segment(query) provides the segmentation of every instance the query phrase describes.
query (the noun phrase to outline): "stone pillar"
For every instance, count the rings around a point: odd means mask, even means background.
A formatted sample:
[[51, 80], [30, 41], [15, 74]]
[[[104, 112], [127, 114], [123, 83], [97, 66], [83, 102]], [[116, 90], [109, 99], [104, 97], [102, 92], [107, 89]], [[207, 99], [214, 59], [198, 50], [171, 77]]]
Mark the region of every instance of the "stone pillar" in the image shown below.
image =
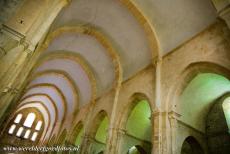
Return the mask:
[[[118, 100], [120, 92], [121, 85], [122, 79], [120, 78], [117, 84], [117, 86], [115, 90], [113, 106], [113, 108], [109, 126], [109, 130], [107, 134], [108, 134], [108, 140], [107, 140], [105, 153], [108, 154], [117, 154], [118, 147], [117, 146], [118, 137], [117, 130], [118, 125], [119, 125], [117, 121], [117, 117], [119, 117], [119, 105]], [[121, 76], [122, 78], [122, 74], [121, 72]]]
[[91, 129], [93, 121], [91, 120], [93, 116], [93, 113], [95, 105], [95, 100], [91, 100], [94, 102], [89, 102], [92, 104], [88, 107], [90, 108], [86, 111], [88, 112], [86, 116], [86, 120], [84, 121], [86, 121], [84, 127], [84, 135], [82, 139], [82, 142], [80, 148], [80, 154], [88, 154], [90, 151], [90, 147], [92, 143], [92, 141], [95, 139], [89, 134], [91, 134], [92, 128]]
[[152, 121], [153, 128], [152, 133], [153, 131], [152, 140], [153, 147], [152, 150], [152, 154], [171, 154], [170, 145], [170, 135], [171, 137], [170, 129], [170, 125], [168, 119], [169, 116], [167, 111], [160, 111], [158, 110], [153, 112], [152, 117], [153, 123]]
[[[0, 66], [5, 68], [0, 70], [3, 71], [4, 71], [1, 77], [0, 84], [0, 117], [2, 117], [2, 115], [8, 106], [11, 101], [17, 93], [19, 89], [20, 88], [16, 86], [16, 83], [19, 81], [18, 76], [20, 72], [23, 68], [23, 65], [26, 60], [28, 60], [29, 56], [31, 52], [28, 48], [28, 45], [27, 46], [26, 42], [22, 42], [12, 49], [10, 54], [15, 54], [18, 56], [12, 57], [12, 62], [7, 55], [1, 58], [1, 61], [3, 65]], [[7, 59], [10, 61], [5, 61]]]
[[166, 132], [167, 127], [166, 126], [166, 116], [165, 112], [162, 111], [162, 74], [162, 56], [161, 51], [158, 52], [160, 52], [158, 56], [153, 59], [153, 63], [155, 67], [155, 84], [154, 82], [155, 88], [155, 93], [153, 97], [154, 97], [155, 101], [155, 108], [152, 114], [152, 133], [153, 131], [152, 140], [153, 147], [152, 150], [152, 154], [168, 154], [167, 151], [167, 135], [165, 134]]
[[151, 125], [153, 126], [152, 129], [153, 129], [152, 132], [153, 132], [152, 137], [152, 142], [153, 146], [152, 150], [152, 154], [161, 154], [162, 144], [162, 135], [161, 137], [162, 131], [161, 133], [162, 127], [161, 129], [162, 121], [162, 116], [161, 112], [157, 111], [154, 111], [152, 115], [153, 124]]
[[180, 153], [180, 149], [178, 149], [177, 142], [177, 132], [178, 124], [177, 120], [181, 115], [177, 113], [174, 111], [170, 111], [169, 113], [169, 117], [171, 132], [170, 130], [171, 136], [170, 134], [171, 138], [171, 152], [172, 154], [176, 154]]
[[[46, 5], [40, 5], [39, 7], [40, 1], [36, 1], [37, 4], [31, 1], [23, 4], [26, 5], [21, 7], [23, 8], [25, 7], [29, 9], [24, 11], [28, 13], [23, 13], [23, 10], [21, 10], [3, 26], [0, 32], [3, 35], [0, 35], [0, 118], [2, 118], [3, 113], [4, 113], [15, 96], [15, 92], [22, 87], [22, 80], [24, 81], [32, 68], [36, 58], [34, 56], [35, 54], [38, 58], [39, 54], [34, 53], [35, 48], [40, 40], [47, 32], [54, 19], [60, 11], [66, 4], [66, 0], [55, 0], [50, 2], [48, 10]], [[36, 10], [38, 5], [40, 10], [41, 14], [39, 13], [34, 16], [29, 13], [29, 11]], [[22, 22], [18, 22], [18, 19], [27, 19]], [[40, 23], [44, 23], [40, 25], [34, 23]], [[30, 17], [34, 19], [35, 20], [30, 20]], [[23, 22], [27, 25], [23, 26]], [[43, 0], [42, 4], [46, 2]], [[25, 64], [31, 64], [28, 66]], [[31, 9], [30, 5], [33, 6]], [[38, 21], [38, 19], [41, 20], [43, 21]], [[23, 71], [23, 75], [21, 74]], [[44, 11], [47, 10], [47, 12]]]
[[[126, 135], [126, 131], [124, 129], [118, 128], [109, 128], [108, 133], [111, 133], [113, 137], [113, 138], [112, 142], [107, 145], [108, 146], [110, 147], [108, 148], [106, 148], [105, 154], [110, 154], [111, 151], [115, 153], [119, 153], [121, 149], [120, 148], [122, 137], [125, 133]], [[112, 144], [114, 145], [111, 145]]]
[[81, 145], [81, 148], [80, 153], [83, 154], [89, 154], [91, 150], [92, 144], [94, 143], [94, 139], [91, 135], [85, 134], [83, 137]]

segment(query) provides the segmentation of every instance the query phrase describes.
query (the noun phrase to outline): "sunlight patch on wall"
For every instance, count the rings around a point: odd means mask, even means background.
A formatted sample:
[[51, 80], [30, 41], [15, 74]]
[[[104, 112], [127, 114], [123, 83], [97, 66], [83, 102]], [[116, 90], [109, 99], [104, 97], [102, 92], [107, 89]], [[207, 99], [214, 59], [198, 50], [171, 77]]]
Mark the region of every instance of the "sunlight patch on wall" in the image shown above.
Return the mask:
[[197, 75], [188, 85], [185, 89], [180, 97], [179, 104], [179, 108], [178, 112], [182, 115], [181, 118], [182, 121], [203, 132], [205, 132], [205, 123], [206, 117], [214, 101], [225, 93], [230, 91], [230, 83], [228, 79], [220, 75], [211, 73], [204, 73]]
[[225, 117], [229, 131], [230, 134], [230, 97], [229, 97], [225, 99], [222, 105], [223, 107], [223, 109]]
[[146, 100], [142, 100], [135, 106], [130, 115], [127, 122], [126, 129], [128, 134], [138, 138], [141, 139], [146, 140], [151, 142], [151, 119], [150, 121], [151, 114], [151, 110], [147, 101]]
[[109, 123], [108, 117], [105, 117], [102, 121], [98, 128], [95, 138], [96, 140], [102, 142], [102, 143], [106, 143], [107, 132]]
[[75, 145], [80, 145], [82, 140], [83, 132], [83, 128], [80, 130], [75, 142]]

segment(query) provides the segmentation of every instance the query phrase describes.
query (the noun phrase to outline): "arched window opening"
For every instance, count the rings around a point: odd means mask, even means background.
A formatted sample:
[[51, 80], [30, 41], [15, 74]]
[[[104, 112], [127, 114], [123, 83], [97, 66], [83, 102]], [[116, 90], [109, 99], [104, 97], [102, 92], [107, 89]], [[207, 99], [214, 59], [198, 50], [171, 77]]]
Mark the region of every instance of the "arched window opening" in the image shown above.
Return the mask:
[[32, 125], [35, 119], [36, 115], [33, 113], [29, 113], [27, 116], [27, 117], [23, 125], [27, 127], [31, 128]]
[[[176, 111], [181, 114], [180, 119], [181, 123], [178, 124], [185, 129], [183, 130], [190, 131], [193, 127], [191, 134], [202, 132], [202, 145], [208, 145], [208, 153], [223, 153], [224, 149], [230, 149], [228, 144], [230, 140], [229, 134], [227, 133], [228, 129], [227, 127], [226, 120], [230, 122], [229, 118], [228, 103], [222, 105], [223, 99], [222, 101], [221, 97], [230, 91], [230, 83], [229, 79], [219, 74], [211, 73], [198, 73], [195, 77], [195, 73], [189, 82], [184, 82], [188, 85], [183, 85], [183, 91], [180, 91], [180, 96], [178, 99], [178, 103], [176, 106]], [[194, 152], [191, 142], [185, 141], [181, 153], [188, 153], [188, 151], [191, 153], [200, 153]], [[177, 133], [179, 136], [184, 134]], [[225, 113], [222, 111], [225, 110]]]
[[31, 132], [30, 130], [27, 130], [24, 136], [25, 139], [28, 139]]
[[135, 137], [140, 139], [143, 140], [151, 142], [151, 110], [147, 100], [142, 100], [138, 102], [129, 115], [129, 117], [127, 121], [126, 128], [128, 134]]
[[5, 129], [3, 135], [4, 141], [10, 144], [13, 143], [10, 141], [14, 140], [16, 144], [17, 143], [25, 142], [26, 145], [29, 141], [31, 145], [32, 144], [36, 144], [38, 142], [33, 142], [40, 140], [43, 136], [44, 126], [45, 122], [42, 113], [36, 108], [29, 108], [31, 107], [20, 110], [13, 115], [15, 116], [11, 118], [13, 119], [9, 119], [8, 126], [6, 130]]
[[190, 136], [191, 137], [187, 137], [183, 143], [181, 151], [181, 154], [204, 154], [204, 152], [202, 148], [198, 142], [197, 143], [196, 139]]
[[22, 114], [18, 114], [14, 121], [14, 123], [20, 123], [20, 122], [22, 118]]
[[127, 154], [147, 154], [147, 153], [141, 146], [137, 145], [135, 146], [133, 146], [128, 150]]
[[20, 127], [17, 132], [16, 135], [18, 137], [20, 137], [24, 129], [23, 127]]
[[42, 125], [42, 121], [38, 121], [37, 126], [36, 124], [35, 130], [39, 131], [40, 130]]
[[38, 137], [38, 133], [36, 132], [34, 132], [31, 138], [32, 141], [36, 141], [37, 135]]
[[106, 147], [106, 141], [108, 132], [109, 120], [109, 119], [106, 112], [102, 110], [102, 111], [99, 112], [93, 120], [91, 127], [93, 127], [91, 134], [94, 138], [94, 143], [92, 144], [92, 148], [90, 150], [91, 152], [89, 153], [93, 153], [98, 154], [100, 152], [105, 151]]
[[75, 141], [75, 145], [79, 146], [81, 144], [83, 133], [83, 128], [81, 128], [79, 132]]
[[105, 144], [106, 143], [107, 131], [109, 123], [109, 120], [107, 116], [105, 116], [101, 122], [97, 130], [95, 137], [96, 140], [100, 142]]
[[181, 116], [180, 118], [182, 122], [202, 132], [205, 132], [206, 115], [207, 115], [215, 100], [217, 99], [227, 92], [230, 91], [230, 83], [228, 79], [223, 76], [217, 74], [209, 73], [201, 73], [196, 76], [190, 81], [181, 94], [178, 105], [177, 104], [177, 109]]
[[[210, 153], [229, 153], [230, 151], [230, 137], [229, 133], [230, 119], [230, 95], [229, 93], [225, 95], [224, 95], [218, 99], [214, 102], [212, 107], [211, 107], [209, 112], [206, 118], [206, 136], [207, 142], [209, 149], [208, 149]], [[218, 142], [215, 141], [219, 140], [218, 141]]]
[[[151, 113], [151, 109], [149, 103], [147, 99], [140, 99], [140, 97], [136, 96], [136, 99], [134, 99], [127, 112], [125, 115], [129, 115], [125, 117], [124, 122], [126, 122], [124, 126], [125, 132], [126, 132], [121, 141], [120, 144], [121, 147], [119, 152], [121, 153], [136, 154], [144, 154], [151, 153], [152, 145], [151, 140], [152, 142], [152, 134]], [[130, 143], [128, 144], [122, 144], [123, 143]]]
[[16, 125], [14, 124], [12, 125], [11, 126], [8, 132], [9, 134], [13, 134], [16, 127]]

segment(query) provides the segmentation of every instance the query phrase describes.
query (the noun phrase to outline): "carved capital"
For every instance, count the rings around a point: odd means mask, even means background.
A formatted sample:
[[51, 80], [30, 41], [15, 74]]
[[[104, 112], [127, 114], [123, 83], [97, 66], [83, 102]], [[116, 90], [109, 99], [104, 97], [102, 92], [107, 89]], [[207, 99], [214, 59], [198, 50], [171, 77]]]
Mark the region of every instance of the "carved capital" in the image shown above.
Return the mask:
[[[0, 30], [0, 57], [4, 56], [5, 55], [14, 48], [18, 46], [23, 42], [24, 42], [25, 38], [26, 37], [21, 34], [8, 27], [5, 25], [4, 24]], [[25, 46], [26, 48], [26, 45]]]
[[125, 129], [117, 128], [109, 128], [109, 130], [114, 132], [117, 133], [122, 134], [126, 134], [126, 130]]
[[182, 116], [178, 113], [172, 110], [173, 111], [171, 111], [168, 113], [169, 117], [169, 119], [177, 119], [181, 117]]
[[83, 136], [84, 140], [89, 141], [94, 141], [94, 139], [91, 135], [85, 134]]
[[162, 116], [167, 114], [167, 112], [166, 111], [162, 111], [158, 109], [156, 110], [154, 110], [152, 114], [153, 119], [155, 117], [157, 117]]
[[11, 37], [13, 39], [18, 41], [19, 42], [25, 38], [26, 37], [22, 34], [18, 32], [13, 29], [12, 29], [9, 27], [3, 24], [2, 27], [1, 32], [2, 32], [7, 35]]
[[12, 93], [17, 94], [19, 91], [19, 89], [8, 86], [7, 85], [4, 89], [3, 87], [2, 93]]
[[156, 65], [162, 62], [162, 57], [160, 56], [156, 56], [153, 60], [153, 64]]

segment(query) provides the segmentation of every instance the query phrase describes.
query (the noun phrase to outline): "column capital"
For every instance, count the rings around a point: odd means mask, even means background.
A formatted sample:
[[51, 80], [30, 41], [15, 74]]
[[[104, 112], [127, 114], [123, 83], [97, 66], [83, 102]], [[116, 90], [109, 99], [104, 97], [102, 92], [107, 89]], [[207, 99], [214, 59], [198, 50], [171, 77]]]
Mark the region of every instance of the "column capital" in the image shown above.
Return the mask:
[[[28, 40], [27, 41], [25, 36], [13, 29], [7, 26], [8, 25], [3, 25], [1, 29], [0, 30], [0, 57], [1, 57], [5, 55], [10, 51], [16, 47], [21, 46], [23, 47], [23, 50], [30, 54], [34, 49], [35, 48]], [[27, 50], [28, 48], [29, 50], [29, 51]]]
[[126, 134], [126, 130], [121, 128], [117, 128], [111, 127], [108, 129], [114, 132], [116, 132], [120, 134]]
[[8, 93], [13, 92], [11, 93], [17, 94], [19, 91], [19, 89], [8, 86], [7, 86], [3, 88], [1, 92], [2, 93]]
[[155, 65], [162, 62], [162, 58], [159, 54], [158, 56], [154, 57], [153, 60], [154, 65]]
[[72, 0], [61, 0], [67, 3], [65, 4], [70, 4]]
[[90, 141], [94, 141], [95, 140], [92, 136], [88, 134], [84, 134], [82, 137], [86, 140]]
[[3, 24], [1, 28], [1, 33], [5, 34], [9, 36], [13, 39], [18, 41], [18, 42], [22, 41], [25, 37], [24, 35], [11, 28], [4, 24]]
[[167, 114], [169, 115], [169, 119], [177, 119], [181, 117], [181, 115], [175, 111], [173, 110], [172, 110]]
[[152, 117], [154, 118], [155, 117], [166, 115], [167, 113], [168, 112], [164, 111], [157, 109], [158, 110], [154, 110], [152, 113]]

